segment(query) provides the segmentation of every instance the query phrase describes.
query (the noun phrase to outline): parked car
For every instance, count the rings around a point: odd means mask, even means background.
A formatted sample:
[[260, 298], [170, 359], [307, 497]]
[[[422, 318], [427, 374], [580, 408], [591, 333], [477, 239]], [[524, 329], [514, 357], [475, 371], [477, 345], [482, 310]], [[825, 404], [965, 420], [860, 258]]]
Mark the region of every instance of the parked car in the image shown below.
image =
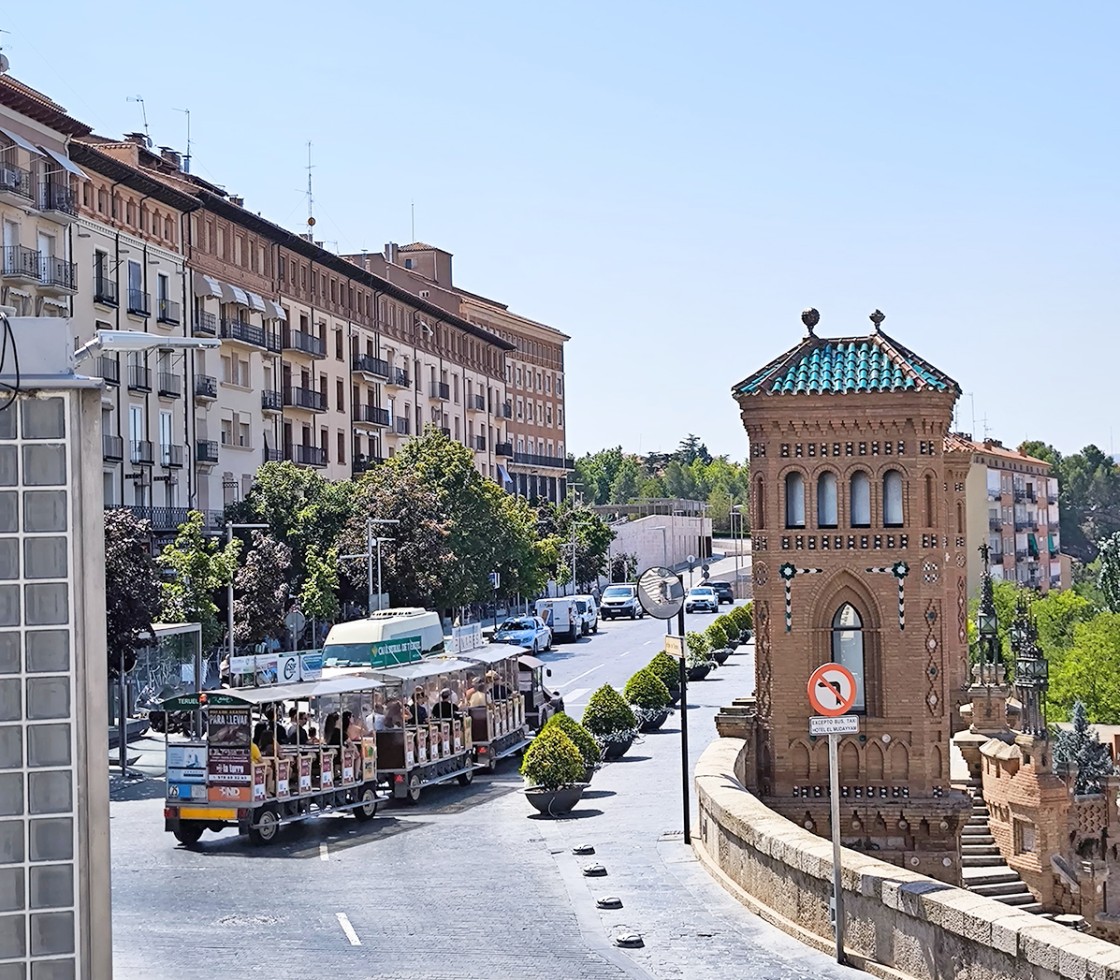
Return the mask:
[[636, 584], [611, 584], [603, 591], [600, 606], [600, 613], [604, 619], [612, 619], [622, 616], [627, 616], [631, 619], [644, 618], [645, 612], [639, 602]]
[[575, 595], [573, 597], [580, 615], [583, 635], [598, 632], [599, 614], [598, 607], [593, 596], [589, 595]]
[[692, 588], [687, 592], [685, 603], [685, 611], [689, 613], [697, 611], [705, 611], [718, 613], [719, 607], [719, 600], [713, 589], [705, 586]]
[[581, 614], [578, 609], [575, 598], [571, 596], [563, 596], [536, 600], [535, 613], [551, 628], [554, 639], [558, 642], [562, 639], [575, 643], [583, 632]]
[[719, 603], [727, 603], [734, 604], [734, 595], [731, 582], [712, 580], [706, 583], [716, 594]]
[[553, 640], [552, 631], [539, 616], [524, 616], [506, 620], [499, 625], [493, 636], [493, 642], [517, 645], [531, 650], [535, 653], [551, 649]]

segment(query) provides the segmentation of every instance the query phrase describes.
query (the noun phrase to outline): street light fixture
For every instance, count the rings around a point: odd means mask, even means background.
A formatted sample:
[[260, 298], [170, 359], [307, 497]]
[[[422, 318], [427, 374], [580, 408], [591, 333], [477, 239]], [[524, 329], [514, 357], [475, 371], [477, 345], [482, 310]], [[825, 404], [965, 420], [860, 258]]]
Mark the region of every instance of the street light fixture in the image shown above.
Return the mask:
[[99, 352], [144, 352], [156, 349], [217, 349], [222, 342], [216, 338], [166, 337], [140, 331], [126, 331], [102, 330], [92, 339], [74, 351], [75, 364]]
[[341, 559], [352, 559], [365, 558], [367, 562], [367, 612], [371, 616], [374, 610], [373, 575], [373, 561], [376, 553], [377, 565], [377, 611], [381, 611], [382, 581], [381, 544], [396, 539], [385, 537], [374, 537], [373, 526], [385, 524], [398, 525], [401, 521], [397, 519], [375, 519], [367, 518], [366, 537], [367, 547], [365, 553], [337, 556]]

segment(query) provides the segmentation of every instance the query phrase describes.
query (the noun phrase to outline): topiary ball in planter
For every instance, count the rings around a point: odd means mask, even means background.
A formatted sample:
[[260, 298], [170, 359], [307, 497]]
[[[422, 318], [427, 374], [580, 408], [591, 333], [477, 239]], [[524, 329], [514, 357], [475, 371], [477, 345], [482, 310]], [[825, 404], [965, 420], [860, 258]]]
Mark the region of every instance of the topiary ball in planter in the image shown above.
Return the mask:
[[546, 725], [529, 746], [522, 761], [521, 772], [527, 784], [525, 790], [527, 800], [540, 812], [549, 815], [557, 815], [571, 810], [581, 797], [585, 784], [582, 780], [585, 768], [582, 756], [575, 744], [559, 726], [550, 727]]
[[728, 639], [726, 631], [720, 623], [717, 621], [709, 625], [705, 633], [706, 638], [708, 641], [712, 650], [718, 650], [724, 648], [728, 645]]
[[671, 656], [662, 650], [648, 663], [647, 668], [659, 678], [669, 691], [670, 697], [670, 704], [676, 704], [680, 697], [679, 672], [679, 665], [677, 659]]
[[549, 718], [544, 728], [554, 727], [558, 728], [566, 734], [576, 746], [580, 753], [585, 767], [583, 781], [590, 782], [593, 774], [600, 764], [602, 759], [602, 749], [593, 736], [578, 722], [563, 712], [558, 712]]
[[628, 750], [637, 731], [638, 723], [633, 712], [620, 693], [608, 684], [603, 684], [591, 697], [583, 713], [582, 724], [603, 748], [605, 759], [618, 758]]
[[670, 715], [670, 709], [666, 708], [659, 711], [655, 711], [651, 709], [640, 709], [639, 713], [640, 727], [640, 732], [652, 732], [661, 728]]
[[630, 703], [638, 722], [640, 731], [651, 731], [661, 727], [668, 715], [668, 707], [671, 697], [667, 688], [657, 676], [646, 667], [635, 673], [628, 682], [624, 693]]

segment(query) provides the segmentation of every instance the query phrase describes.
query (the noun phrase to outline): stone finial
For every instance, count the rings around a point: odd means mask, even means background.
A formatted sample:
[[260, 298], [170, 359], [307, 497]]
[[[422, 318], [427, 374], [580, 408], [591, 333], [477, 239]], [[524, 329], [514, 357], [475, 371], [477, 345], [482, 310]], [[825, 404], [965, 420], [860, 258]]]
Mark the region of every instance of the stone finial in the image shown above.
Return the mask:
[[876, 309], [868, 316], [874, 325], [876, 333], [880, 332], [882, 323], [885, 319], [885, 314], [878, 309]]
[[814, 329], [819, 322], [820, 316], [819, 312], [814, 308], [808, 308], [803, 311], [801, 315], [801, 320], [806, 327], [809, 336], [814, 336]]

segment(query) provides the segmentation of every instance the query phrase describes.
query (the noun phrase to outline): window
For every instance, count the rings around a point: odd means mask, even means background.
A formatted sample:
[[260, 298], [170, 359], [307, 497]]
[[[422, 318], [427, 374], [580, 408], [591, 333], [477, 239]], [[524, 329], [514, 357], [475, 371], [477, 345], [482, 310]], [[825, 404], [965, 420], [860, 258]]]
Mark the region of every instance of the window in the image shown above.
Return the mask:
[[852, 475], [850, 489], [850, 522], [852, 527], [869, 527], [871, 520], [870, 481], [868, 474], [861, 471]]
[[340, 411], [344, 411], [344, 403], [345, 399], [344, 390], [344, 383], [342, 379], [336, 379], [336, 410]]
[[128, 286], [131, 293], [133, 291], [138, 292], [142, 290], [142, 268], [139, 262], [129, 260], [128, 265]]
[[901, 527], [904, 522], [903, 491], [903, 482], [901, 473], [896, 470], [888, 470], [883, 478], [883, 518], [884, 526], [891, 527]]
[[857, 692], [853, 710], [858, 711], [866, 711], [866, 698], [862, 620], [855, 608], [849, 603], [844, 603], [833, 616], [831, 641], [832, 661], [848, 669], [855, 679]]
[[756, 482], [756, 490], [754, 506], [754, 528], [766, 528], [764, 499], [765, 501], [765, 486], [763, 478], [760, 476]]
[[342, 431], [337, 431], [337, 459], [339, 463], [345, 463], [346, 439], [346, 433]]
[[335, 328], [335, 358], [340, 361], [344, 360], [344, 355], [343, 351], [344, 347], [343, 340], [343, 333], [341, 328]]
[[158, 273], [157, 278], [157, 297], [160, 302], [164, 303], [170, 299], [170, 283], [168, 275], [163, 273]]
[[818, 527], [825, 528], [834, 528], [838, 526], [838, 497], [837, 476], [831, 472], [824, 472], [819, 475], [817, 486], [817, 519]]
[[934, 507], [933, 476], [927, 473], [924, 479], [924, 508], [925, 526], [931, 528], [934, 526]]
[[800, 472], [790, 472], [785, 479], [786, 503], [786, 528], [803, 528], [805, 524], [805, 499], [804, 478]]

